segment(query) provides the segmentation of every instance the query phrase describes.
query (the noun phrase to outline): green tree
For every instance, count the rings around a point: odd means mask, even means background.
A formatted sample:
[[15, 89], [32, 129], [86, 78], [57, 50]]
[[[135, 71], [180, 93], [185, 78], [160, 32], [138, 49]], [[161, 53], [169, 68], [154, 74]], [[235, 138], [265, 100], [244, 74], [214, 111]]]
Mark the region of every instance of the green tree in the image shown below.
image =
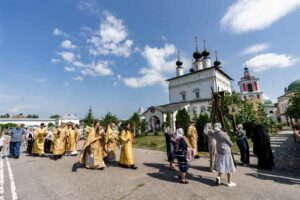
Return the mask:
[[196, 122], [196, 127], [198, 134], [198, 150], [201, 151], [208, 151], [208, 138], [206, 134], [204, 132], [204, 128], [206, 123], [209, 123], [209, 116], [205, 113], [201, 113], [197, 119]]
[[84, 124], [87, 126], [92, 126], [95, 120], [94, 115], [93, 117], [92, 107], [90, 107], [88, 111], [88, 112], [83, 120]]
[[39, 118], [39, 115], [33, 114], [29, 114], [25, 117], [28, 118]]
[[113, 113], [108, 112], [104, 117], [103, 116], [100, 122], [100, 124], [106, 128], [107, 128], [109, 124], [114, 123], [117, 125], [118, 125], [119, 121], [119, 120], [116, 115], [111, 114]]
[[183, 128], [183, 129], [185, 133], [187, 132], [190, 121], [190, 117], [186, 109], [184, 108], [179, 110], [178, 111], [178, 112], [176, 116], [176, 127], [179, 128]]
[[298, 120], [300, 119], [300, 89], [299, 89], [295, 91], [294, 95], [290, 98], [289, 103], [289, 105], [286, 111], [286, 115], [290, 117], [291, 118]]
[[142, 134], [146, 132], [146, 130], [147, 124], [145, 119], [142, 119], [140, 122], [140, 129]]
[[139, 116], [138, 113], [135, 112], [132, 116], [133, 117], [130, 117], [129, 121], [132, 127], [132, 128], [136, 134], [136, 131], [140, 130], [140, 123], [141, 121]]
[[49, 117], [52, 119], [56, 119], [60, 118], [60, 115], [56, 114], [52, 115]]
[[10, 117], [9, 113], [4, 114], [6, 115], [0, 115], [0, 118], [10, 118]]

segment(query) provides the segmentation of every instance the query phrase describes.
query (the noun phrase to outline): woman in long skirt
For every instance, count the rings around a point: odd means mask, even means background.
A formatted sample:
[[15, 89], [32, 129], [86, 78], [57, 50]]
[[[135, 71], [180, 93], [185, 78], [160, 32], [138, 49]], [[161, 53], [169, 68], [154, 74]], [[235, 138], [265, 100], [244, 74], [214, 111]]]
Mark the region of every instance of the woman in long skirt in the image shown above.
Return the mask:
[[189, 167], [188, 158], [187, 153], [188, 155], [188, 148], [189, 148], [188, 144], [189, 144], [188, 140], [184, 135], [182, 127], [176, 130], [176, 156], [178, 163], [180, 174], [179, 176], [181, 185], [182, 184], [186, 184], [190, 183], [186, 180], [186, 174], [188, 171]]
[[227, 179], [228, 181], [227, 186], [232, 187], [232, 186], [236, 186], [236, 183], [232, 182], [232, 173], [235, 172], [235, 167], [231, 152], [231, 149], [232, 143], [227, 133], [221, 130], [222, 126], [219, 122], [214, 125], [214, 136], [216, 140], [217, 153], [216, 158], [216, 170], [218, 173], [218, 175], [216, 179], [216, 183], [219, 185], [221, 182], [221, 175], [224, 173], [228, 174], [227, 175]]

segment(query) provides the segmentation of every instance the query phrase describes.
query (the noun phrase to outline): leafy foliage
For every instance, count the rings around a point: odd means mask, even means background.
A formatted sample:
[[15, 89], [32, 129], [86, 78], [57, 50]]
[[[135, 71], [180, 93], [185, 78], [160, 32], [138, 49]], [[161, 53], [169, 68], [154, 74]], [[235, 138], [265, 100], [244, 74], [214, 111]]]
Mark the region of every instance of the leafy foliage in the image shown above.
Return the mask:
[[60, 115], [56, 114], [52, 115], [49, 117], [52, 119], [56, 119], [60, 118]]
[[95, 120], [94, 116], [93, 115], [92, 108], [90, 107], [88, 111], [88, 112], [83, 120], [84, 124], [87, 126], [92, 126]]
[[10, 117], [9, 113], [7, 113], [3, 115], [0, 115], [0, 118], [10, 118]]
[[294, 94], [291, 98], [289, 102], [289, 105], [286, 111], [286, 114], [290, 117], [294, 119], [300, 119], [300, 89], [296, 90]]
[[39, 115], [33, 114], [29, 114], [25, 117], [28, 118], [39, 118]]
[[117, 125], [119, 122], [119, 120], [116, 115], [113, 115], [113, 114], [109, 112], [101, 119], [100, 124], [106, 128], [107, 128], [109, 124], [114, 123]]
[[198, 134], [198, 150], [203, 151], [208, 151], [208, 138], [204, 131], [205, 124], [210, 122], [209, 117], [206, 113], [201, 113], [196, 120], [196, 127]]
[[179, 110], [178, 111], [178, 112], [176, 116], [176, 127], [179, 128], [183, 128], [183, 129], [185, 133], [187, 132], [190, 121], [190, 117], [186, 109], [184, 108]]

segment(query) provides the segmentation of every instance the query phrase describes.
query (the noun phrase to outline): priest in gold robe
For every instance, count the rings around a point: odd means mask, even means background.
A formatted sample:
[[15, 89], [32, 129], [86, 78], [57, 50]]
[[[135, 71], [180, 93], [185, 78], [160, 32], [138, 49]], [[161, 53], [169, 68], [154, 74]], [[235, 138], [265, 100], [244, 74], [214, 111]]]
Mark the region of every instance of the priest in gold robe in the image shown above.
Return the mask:
[[41, 123], [39, 128], [36, 128], [34, 131], [34, 141], [32, 149], [32, 154], [35, 155], [41, 156], [45, 156], [44, 147], [45, 139], [47, 135], [48, 131], [44, 124], [45, 123]]
[[137, 169], [137, 168], [134, 163], [133, 148], [134, 137], [134, 133], [132, 132], [130, 123], [126, 122], [125, 126], [121, 133], [121, 140], [122, 144], [121, 151], [120, 155], [119, 166], [126, 168]]
[[119, 133], [117, 126], [113, 123], [109, 125], [106, 132], [106, 147], [108, 155], [107, 156], [107, 161], [112, 163], [116, 161], [116, 157], [117, 145], [118, 141]]
[[73, 125], [71, 124], [69, 124], [67, 125], [66, 138], [65, 156], [66, 154], [67, 156], [71, 155], [72, 149], [71, 151], [72, 145], [74, 148], [75, 138], [75, 132], [73, 128]]
[[103, 149], [101, 143], [104, 138], [105, 134], [103, 128], [98, 124], [100, 123], [96, 123], [94, 127], [91, 127], [87, 128], [87, 136], [80, 154], [79, 161], [79, 163], [81, 163], [85, 164], [85, 167], [89, 169], [99, 169], [103, 170], [105, 168], [105, 164], [103, 160]]
[[62, 156], [65, 152], [66, 148], [66, 141], [67, 127], [63, 122], [60, 127], [56, 129], [56, 128], [53, 129], [52, 142], [53, 159], [56, 160], [62, 158]]
[[74, 133], [71, 137], [71, 145], [70, 149], [71, 153], [71, 156], [76, 156], [78, 154], [77, 149], [77, 145], [80, 138], [80, 132], [78, 127], [74, 124], [73, 123], [72, 128]]
[[191, 146], [195, 153], [195, 158], [197, 159], [199, 158], [198, 149], [198, 135], [197, 130], [193, 124], [190, 124], [190, 127], [189, 125], [186, 137], [188, 138], [189, 142], [191, 145]]

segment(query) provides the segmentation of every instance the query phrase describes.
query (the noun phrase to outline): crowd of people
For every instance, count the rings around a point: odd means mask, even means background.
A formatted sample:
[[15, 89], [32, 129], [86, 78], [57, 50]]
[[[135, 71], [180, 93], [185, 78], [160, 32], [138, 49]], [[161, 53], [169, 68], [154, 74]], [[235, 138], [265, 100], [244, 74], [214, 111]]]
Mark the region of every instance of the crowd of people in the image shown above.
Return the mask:
[[[220, 123], [215, 123], [213, 126], [209, 123], [204, 126], [204, 133], [207, 134], [208, 139], [209, 161], [209, 172], [217, 172], [216, 182], [217, 186], [221, 184], [221, 178], [222, 174], [227, 174], [227, 184], [230, 188], [237, 185], [233, 181], [232, 176], [236, 169], [236, 163], [232, 154], [231, 148], [233, 144], [229, 136]], [[179, 175], [179, 182], [183, 184], [188, 184], [186, 177], [191, 162], [199, 156], [197, 150], [198, 135], [197, 130], [193, 124], [190, 124], [185, 135], [182, 128], [178, 127], [174, 134], [169, 127], [166, 128], [165, 133], [166, 144], [168, 160], [170, 165], [169, 166], [170, 170], [176, 170], [175, 165], [175, 160], [177, 160], [180, 174]], [[256, 155], [258, 159], [258, 169], [271, 170], [274, 166], [274, 161], [270, 143], [270, 137], [261, 124], [257, 124], [252, 127], [251, 137], [253, 142], [253, 149], [254, 155]], [[233, 132], [241, 155], [240, 160], [242, 166], [248, 166], [250, 162], [249, 146], [245, 131], [243, 129], [243, 125], [239, 124]]]
[[[123, 168], [136, 169], [133, 153], [134, 135], [130, 123], [125, 123], [123, 129], [119, 135], [118, 125], [112, 123], [105, 127], [101, 126], [99, 122], [95, 122], [92, 127], [86, 127], [86, 134], [84, 143], [81, 149], [78, 161], [88, 169], [98, 169], [103, 170], [108, 163], [116, 163], [116, 159], [118, 143], [121, 144], [119, 161], [118, 165]], [[59, 160], [63, 155], [68, 156], [74, 156], [78, 155], [77, 146], [80, 136], [78, 126], [71, 124], [62, 124], [58, 127], [48, 131], [47, 127], [42, 123], [39, 127], [34, 130], [30, 129], [26, 130], [19, 125], [9, 131], [11, 137], [9, 143], [9, 157], [19, 159], [21, 143], [26, 137], [27, 145], [27, 152], [35, 156], [45, 156], [45, 153], [51, 153], [50, 159]], [[198, 148], [198, 135], [197, 130], [191, 122], [185, 134], [183, 127], [179, 127], [173, 132], [169, 126], [165, 130], [166, 147], [170, 170], [176, 171], [175, 161], [177, 160], [179, 171], [178, 179], [181, 184], [188, 184], [187, 175], [191, 162], [195, 159], [199, 159]], [[236, 164], [231, 149], [233, 144], [228, 134], [219, 122], [212, 125], [209, 123], [204, 126], [204, 132], [207, 136], [208, 140], [209, 160], [209, 172], [217, 172], [216, 184], [220, 186], [222, 173], [227, 175], [227, 185], [230, 187], [237, 185], [233, 181], [233, 174], [236, 169]], [[258, 168], [266, 170], [271, 170], [274, 166], [274, 161], [270, 141], [270, 137], [262, 125], [257, 124], [252, 127], [251, 138], [253, 142], [253, 153], [258, 157]], [[238, 147], [240, 151], [240, 161], [242, 166], [248, 166], [250, 163], [249, 144], [242, 124], [238, 124], [233, 133]], [[0, 134], [0, 152], [6, 141], [4, 137]], [[297, 128], [295, 132], [299, 133], [300, 128]]]

